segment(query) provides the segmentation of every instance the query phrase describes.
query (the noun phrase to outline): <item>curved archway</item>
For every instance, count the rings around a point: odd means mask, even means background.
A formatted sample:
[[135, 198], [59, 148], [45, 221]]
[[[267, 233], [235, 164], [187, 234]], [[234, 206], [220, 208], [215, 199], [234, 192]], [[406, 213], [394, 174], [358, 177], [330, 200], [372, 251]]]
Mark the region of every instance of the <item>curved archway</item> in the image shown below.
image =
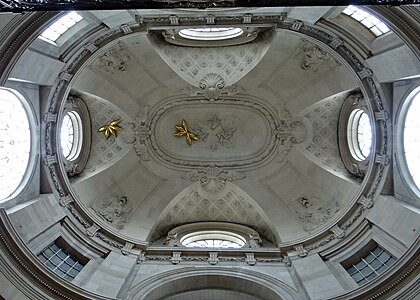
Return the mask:
[[272, 228], [270, 220], [264, 211], [255, 200], [250, 197], [246, 192], [231, 182], [226, 182], [223, 189], [217, 193], [207, 193], [202, 188], [200, 183], [196, 182], [187, 187], [174, 198], [170, 202], [162, 212], [151, 230], [147, 240], [151, 241], [155, 241], [165, 236], [168, 231], [179, 225], [197, 222], [225, 222], [245, 225], [250, 227], [257, 231], [260, 235], [273, 244], [277, 244], [280, 240], [277, 232]]
[[208, 290], [216, 290], [227, 295], [242, 296], [246, 299], [267, 300], [278, 300], [285, 299], [290, 300], [299, 299], [297, 290], [291, 286], [266, 274], [250, 270], [236, 268], [210, 267], [198, 269], [194, 267], [187, 267], [179, 269], [173, 270], [152, 276], [136, 285], [130, 290], [126, 299], [131, 300], [136, 299], [140, 300], [175, 299], [181, 299], [180, 296], [195, 293], [205, 295]]

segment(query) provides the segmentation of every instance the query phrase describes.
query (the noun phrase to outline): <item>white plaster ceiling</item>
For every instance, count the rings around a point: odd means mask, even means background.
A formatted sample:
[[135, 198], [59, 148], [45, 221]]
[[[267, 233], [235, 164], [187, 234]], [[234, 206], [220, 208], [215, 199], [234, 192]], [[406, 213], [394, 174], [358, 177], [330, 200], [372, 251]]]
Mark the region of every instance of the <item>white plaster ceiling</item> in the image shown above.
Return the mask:
[[[346, 66], [325, 47], [317, 45], [310, 40], [286, 31], [277, 31], [267, 52], [253, 69], [231, 87], [224, 90], [217, 101], [208, 101], [203, 94], [191, 92], [191, 85], [180, 77], [157, 53], [145, 34], [131, 34], [98, 51], [79, 74], [72, 88], [85, 98], [92, 113], [93, 150], [89, 167], [72, 185], [88, 213], [106, 228], [137, 240], [155, 239], [173, 226], [196, 221], [223, 221], [240, 223], [256, 228], [265, 239], [278, 242], [292, 241], [328, 227], [351, 202], [360, 184], [338, 175], [321, 162], [332, 160], [340, 166], [334, 130], [326, 138], [331, 151], [324, 151], [321, 161], [305, 149], [321, 131], [308, 120], [308, 114], [329, 103], [333, 112], [319, 115], [326, 126], [337, 121], [337, 110], [341, 103], [335, 95], [358, 88], [357, 82]], [[213, 216], [209, 207], [199, 206], [204, 198], [214, 202], [214, 206], [232, 189], [236, 191], [241, 190], [260, 211], [261, 224], [252, 219], [256, 214], [242, 202], [244, 218], [240, 219], [237, 211], [228, 205]], [[200, 199], [193, 206], [201, 209], [199, 215], [193, 215], [192, 211], [176, 214], [174, 208], [188, 186], [190, 194], [201, 193]], [[120, 116], [123, 129], [119, 138], [106, 140], [97, 131], [98, 127]], [[184, 139], [174, 136], [176, 125], [185, 119], [202, 139], [189, 146]], [[120, 217], [108, 220], [106, 206], [111, 207], [124, 195], [127, 199]], [[118, 159], [105, 161], [99, 170], [94, 161], [120, 144], [123, 151], [112, 152]], [[99, 103], [114, 111], [102, 119], [103, 112], [95, 108]], [[309, 205], [302, 205], [301, 198], [308, 199]], [[187, 199], [182, 206], [189, 206]]]

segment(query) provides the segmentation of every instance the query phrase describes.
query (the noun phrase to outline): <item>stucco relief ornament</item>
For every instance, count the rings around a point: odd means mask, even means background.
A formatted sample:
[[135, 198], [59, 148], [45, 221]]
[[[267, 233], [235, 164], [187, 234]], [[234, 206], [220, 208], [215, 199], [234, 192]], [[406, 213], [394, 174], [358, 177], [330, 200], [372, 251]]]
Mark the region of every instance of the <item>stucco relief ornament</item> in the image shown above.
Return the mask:
[[205, 143], [209, 143], [211, 150], [215, 151], [222, 147], [228, 147], [232, 146], [232, 141], [236, 131], [238, 130], [233, 119], [235, 118], [230, 118], [220, 119], [217, 114], [214, 114], [213, 117], [204, 122], [197, 122], [198, 124], [194, 127], [194, 131], [200, 136], [200, 141]]
[[325, 223], [335, 215], [339, 210], [339, 204], [336, 202], [327, 202], [315, 197], [310, 198], [306, 196], [302, 196], [298, 201], [299, 204], [295, 211], [298, 217], [303, 224], [304, 231], [310, 232]]
[[116, 72], [125, 72], [128, 66], [128, 62], [131, 58], [123, 43], [119, 42], [108, 50], [94, 61], [94, 62], [91, 66], [92, 69], [102, 70], [108, 73], [112, 74]]
[[212, 73], [208, 73], [210, 74], [207, 74], [201, 79], [199, 83], [199, 87], [204, 93], [204, 95], [207, 99], [212, 100], [217, 100], [222, 92], [225, 86], [225, 80], [218, 74]]
[[113, 194], [111, 198], [106, 198], [96, 202], [92, 203], [90, 206], [95, 212], [98, 216], [109, 224], [119, 229], [123, 229], [127, 223], [128, 217], [133, 209], [129, 205], [127, 196], [120, 196]]
[[240, 180], [245, 178], [245, 175], [235, 171], [225, 171], [214, 165], [210, 165], [204, 169], [196, 171], [196, 170], [190, 172], [182, 176], [184, 178], [194, 182], [199, 181], [202, 188], [206, 191], [211, 193], [218, 192], [224, 189], [227, 182], [230, 181], [230, 182]]
[[280, 140], [279, 151], [279, 161], [282, 162], [291, 149], [294, 144], [299, 144], [303, 142], [306, 134], [305, 128], [302, 122], [296, 121], [288, 122], [284, 120], [280, 120], [279, 124], [273, 134]]
[[336, 60], [327, 52], [316, 45], [309, 42], [306, 42], [302, 47], [303, 55], [301, 63], [301, 68], [304, 70], [310, 70], [315, 73], [316, 73], [321, 65], [325, 63], [330, 63], [334, 64], [338, 66], [341, 64]]

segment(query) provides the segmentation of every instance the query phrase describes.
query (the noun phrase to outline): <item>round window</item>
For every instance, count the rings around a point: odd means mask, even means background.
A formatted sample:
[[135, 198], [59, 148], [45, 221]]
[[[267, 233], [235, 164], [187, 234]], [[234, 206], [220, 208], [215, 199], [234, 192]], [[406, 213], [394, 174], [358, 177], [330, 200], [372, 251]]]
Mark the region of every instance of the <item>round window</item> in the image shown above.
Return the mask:
[[8, 198], [21, 186], [27, 172], [31, 150], [31, 130], [27, 112], [22, 104], [24, 99], [18, 92], [8, 89], [0, 88], [0, 129], [1, 133], [0, 144], [0, 179], [2, 183], [0, 191], [0, 200]]
[[407, 109], [406, 117], [404, 123], [404, 132], [403, 137], [404, 153], [407, 166], [412, 179], [418, 190], [420, 186], [420, 134], [419, 136], [420, 128], [420, 89], [413, 92], [411, 98], [409, 95], [409, 105]]
[[219, 231], [201, 231], [185, 235], [181, 240], [181, 244], [187, 247], [214, 248], [242, 248], [245, 244], [245, 239], [241, 236], [237, 234], [229, 232]]
[[369, 116], [364, 110], [360, 109], [355, 109], [350, 115], [348, 123], [348, 130], [347, 135], [349, 148], [352, 155], [356, 160], [361, 161], [365, 160], [369, 155], [371, 150], [372, 142], [372, 130]]
[[179, 35], [184, 38], [188, 39], [197, 40], [205, 40], [209, 41], [214, 40], [222, 40], [234, 38], [242, 35], [244, 31], [240, 28], [231, 27], [227, 28], [205, 27], [207, 28], [195, 28], [183, 29], [179, 31]]
[[64, 115], [63, 120], [61, 126], [60, 136], [60, 140], [61, 150], [63, 155], [66, 159], [70, 161], [75, 160], [79, 156], [82, 146], [82, 124], [80, 116], [77, 112], [73, 111], [69, 111]]

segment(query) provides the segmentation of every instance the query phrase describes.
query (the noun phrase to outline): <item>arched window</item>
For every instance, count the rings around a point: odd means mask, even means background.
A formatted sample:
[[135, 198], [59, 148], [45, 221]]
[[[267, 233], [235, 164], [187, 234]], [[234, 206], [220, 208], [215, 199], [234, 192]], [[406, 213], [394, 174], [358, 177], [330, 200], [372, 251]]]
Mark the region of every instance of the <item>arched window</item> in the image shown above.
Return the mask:
[[82, 147], [83, 133], [82, 123], [80, 115], [75, 111], [69, 111], [64, 115], [61, 127], [60, 136], [60, 143], [63, 156], [70, 161], [76, 160], [79, 155]]
[[246, 241], [241, 235], [229, 232], [221, 231], [201, 231], [185, 235], [181, 239], [181, 244], [187, 247], [213, 248], [240, 248], [244, 246]]
[[407, 99], [408, 103], [404, 123], [403, 139], [404, 155], [410, 178], [415, 185], [418, 191], [420, 184], [420, 132], [420, 88], [418, 88], [411, 93]]
[[28, 111], [25, 107], [27, 104], [23, 96], [13, 89], [0, 88], [0, 169], [0, 178], [1, 182], [0, 196], [0, 200], [6, 199], [21, 188], [25, 186], [25, 179], [27, 180], [29, 176], [25, 176], [28, 172], [28, 168], [31, 156], [31, 125], [28, 116]]
[[370, 153], [372, 144], [372, 129], [370, 123], [370, 119], [368, 115], [364, 110], [360, 109], [356, 109], [351, 112], [348, 122], [348, 131], [347, 133], [349, 148], [352, 155], [356, 160], [361, 161], [367, 159]]
[[179, 35], [184, 38], [188, 39], [199, 40], [222, 40], [234, 38], [239, 36], [243, 34], [243, 30], [241, 28], [231, 27], [225, 28], [209, 27], [204, 28], [195, 28], [183, 29], [179, 31]]

